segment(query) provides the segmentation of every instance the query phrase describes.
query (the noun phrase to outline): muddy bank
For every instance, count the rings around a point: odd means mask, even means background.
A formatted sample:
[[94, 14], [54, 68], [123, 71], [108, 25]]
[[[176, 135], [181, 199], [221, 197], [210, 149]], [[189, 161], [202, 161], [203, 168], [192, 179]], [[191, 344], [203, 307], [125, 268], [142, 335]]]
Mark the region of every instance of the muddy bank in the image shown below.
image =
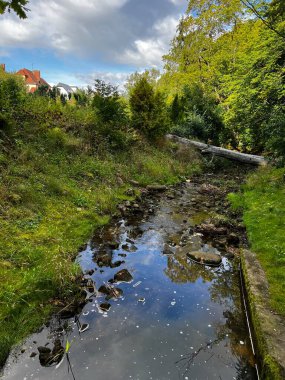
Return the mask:
[[247, 246], [245, 232], [238, 215], [233, 214], [225, 197], [228, 192], [234, 190], [242, 180], [244, 174], [235, 172], [235, 178], [231, 173], [210, 174], [192, 179], [181, 185], [164, 188], [148, 188], [135, 202], [126, 202], [118, 207], [119, 215], [97, 233], [80, 254], [78, 260], [85, 274], [81, 281], [82, 292], [85, 296], [79, 310], [75, 310], [74, 305], [66, 305], [42, 331], [28, 339], [24, 346], [10, 356], [4, 372], [4, 379], [14, 380], [20, 377], [46, 379], [103, 379], [107, 378], [126, 379], [208, 379], [223, 378], [256, 379], [255, 362], [241, 300], [239, 276], [239, 260], [240, 248]]

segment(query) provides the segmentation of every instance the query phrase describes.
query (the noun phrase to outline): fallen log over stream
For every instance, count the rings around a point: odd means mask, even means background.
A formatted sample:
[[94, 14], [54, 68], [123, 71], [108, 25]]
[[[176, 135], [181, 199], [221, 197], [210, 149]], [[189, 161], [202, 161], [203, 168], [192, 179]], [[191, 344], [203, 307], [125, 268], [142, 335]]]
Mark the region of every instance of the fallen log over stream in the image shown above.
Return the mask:
[[241, 153], [240, 152], [227, 149], [207, 144], [196, 141], [191, 140], [174, 135], [168, 134], [166, 138], [174, 142], [175, 142], [190, 146], [193, 146], [197, 148], [204, 154], [210, 154], [215, 155], [229, 159], [249, 164], [258, 165], [264, 166], [267, 165], [267, 160], [262, 156], [253, 155], [249, 154]]

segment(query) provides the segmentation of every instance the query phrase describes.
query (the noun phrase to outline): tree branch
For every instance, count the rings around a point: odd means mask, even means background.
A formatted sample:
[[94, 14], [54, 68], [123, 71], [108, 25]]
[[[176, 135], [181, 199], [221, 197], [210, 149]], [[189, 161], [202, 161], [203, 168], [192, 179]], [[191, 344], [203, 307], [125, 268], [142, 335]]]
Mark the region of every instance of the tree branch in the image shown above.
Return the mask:
[[244, 6], [252, 11], [258, 19], [259, 19], [271, 30], [282, 38], [285, 39], [285, 34], [284, 34], [280, 32], [262, 16], [253, 4], [248, 0], [240, 0], [241, 2]]

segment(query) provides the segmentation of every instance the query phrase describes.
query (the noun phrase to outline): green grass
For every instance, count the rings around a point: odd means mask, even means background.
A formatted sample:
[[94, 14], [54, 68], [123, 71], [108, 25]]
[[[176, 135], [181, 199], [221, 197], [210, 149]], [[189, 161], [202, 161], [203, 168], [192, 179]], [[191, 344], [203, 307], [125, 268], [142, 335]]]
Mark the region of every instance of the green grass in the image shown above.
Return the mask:
[[285, 292], [285, 169], [274, 169], [269, 167], [260, 169], [248, 177], [247, 183], [243, 188], [242, 194], [238, 195], [231, 194], [230, 198], [234, 207], [242, 207], [244, 222], [246, 226], [251, 248], [257, 255], [260, 262], [265, 272], [269, 283], [271, 306], [274, 311], [285, 316], [285, 300], [284, 296]]
[[[0, 236], [0, 276], [1, 280], [0, 293], [0, 364], [3, 364], [11, 347], [39, 327], [48, 317], [53, 309], [51, 300], [57, 297], [67, 298], [74, 293], [74, 281], [80, 270], [73, 262], [79, 247], [89, 239], [96, 228], [106, 223], [114, 212], [118, 203], [127, 198], [124, 194], [125, 190], [130, 187], [128, 181], [134, 179], [145, 185], [152, 183], [172, 184], [200, 169], [198, 164], [167, 147], [158, 149], [139, 142], [131, 151], [112, 154], [103, 148], [98, 155], [78, 148], [81, 144], [73, 137], [72, 148], [64, 146], [58, 147], [58, 140], [52, 136], [51, 142], [37, 137], [32, 141], [18, 141], [15, 152], [1, 154], [0, 161], [0, 221], [1, 225]], [[118, 178], [123, 179], [123, 186]]]

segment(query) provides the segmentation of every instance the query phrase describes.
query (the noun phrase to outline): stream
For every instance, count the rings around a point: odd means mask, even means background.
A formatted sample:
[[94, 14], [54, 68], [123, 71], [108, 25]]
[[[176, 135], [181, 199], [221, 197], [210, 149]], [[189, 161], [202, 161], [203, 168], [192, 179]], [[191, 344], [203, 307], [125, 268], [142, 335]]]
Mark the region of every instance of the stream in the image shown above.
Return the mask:
[[[29, 337], [22, 346], [12, 352], [3, 371], [3, 380], [92, 380], [158, 380], [257, 379], [255, 358], [252, 351], [251, 342], [246, 320], [241, 291], [238, 250], [247, 244], [244, 230], [239, 223], [231, 223], [225, 195], [231, 188], [233, 180], [231, 174], [225, 174], [223, 179], [227, 184], [227, 190], [221, 189], [213, 175], [194, 178], [178, 186], [172, 186], [163, 192], [151, 190], [139, 200], [120, 205], [121, 217], [115, 219], [107, 226], [101, 229], [79, 254], [78, 260], [85, 274], [82, 283], [88, 299], [75, 318], [65, 308], [60, 317], [56, 316], [38, 332]], [[189, 252], [203, 253], [219, 260], [207, 266], [190, 256]], [[234, 181], [239, 183], [238, 174]]]

